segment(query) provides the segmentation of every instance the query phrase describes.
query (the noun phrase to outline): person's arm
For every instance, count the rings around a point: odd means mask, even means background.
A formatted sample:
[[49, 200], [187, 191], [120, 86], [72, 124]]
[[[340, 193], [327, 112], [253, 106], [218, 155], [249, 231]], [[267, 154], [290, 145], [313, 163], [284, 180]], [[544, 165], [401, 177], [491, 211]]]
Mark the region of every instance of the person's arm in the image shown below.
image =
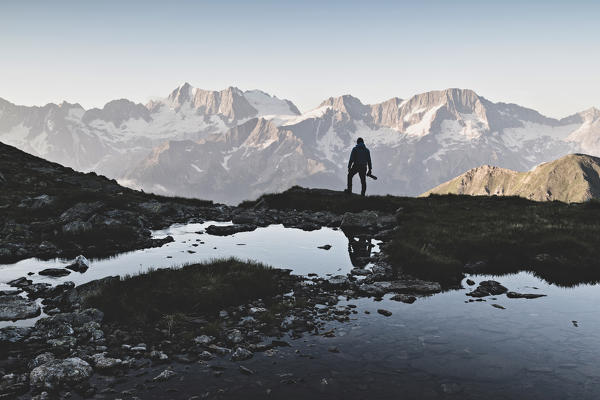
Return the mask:
[[356, 150], [354, 147], [351, 152], [350, 158], [348, 164], [348, 169], [350, 170], [354, 161], [355, 161], [356, 154]]
[[371, 161], [370, 152], [371, 151], [367, 150], [368, 166], [368, 172], [371, 173], [372, 169], [372, 165]]

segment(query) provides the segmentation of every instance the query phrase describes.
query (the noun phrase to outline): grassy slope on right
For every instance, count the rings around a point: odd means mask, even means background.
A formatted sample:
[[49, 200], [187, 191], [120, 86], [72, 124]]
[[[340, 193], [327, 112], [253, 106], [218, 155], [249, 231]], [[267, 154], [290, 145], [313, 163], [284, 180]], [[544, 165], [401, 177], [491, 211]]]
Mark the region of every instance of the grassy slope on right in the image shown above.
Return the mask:
[[571, 154], [550, 162], [541, 164], [531, 171], [525, 172], [518, 172], [496, 167], [484, 166], [472, 169], [459, 176], [424, 193], [423, 197], [432, 194], [453, 194], [486, 195], [494, 194], [510, 196], [518, 196], [539, 201], [550, 201], [557, 200], [565, 202], [583, 202], [593, 198], [600, 198], [600, 158], [581, 154]]

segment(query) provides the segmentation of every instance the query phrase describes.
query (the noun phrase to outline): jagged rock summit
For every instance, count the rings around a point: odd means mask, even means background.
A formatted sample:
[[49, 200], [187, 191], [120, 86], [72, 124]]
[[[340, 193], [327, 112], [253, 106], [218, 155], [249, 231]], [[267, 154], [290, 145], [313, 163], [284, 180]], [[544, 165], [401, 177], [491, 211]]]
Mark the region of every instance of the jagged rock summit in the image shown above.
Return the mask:
[[544, 201], [583, 202], [596, 198], [600, 198], [600, 158], [582, 154], [570, 154], [554, 161], [542, 164], [527, 172], [519, 172], [507, 169], [486, 165], [472, 169], [463, 174], [428, 191], [421, 195], [440, 194], [489, 195], [510, 196], [518, 196], [537, 201]]

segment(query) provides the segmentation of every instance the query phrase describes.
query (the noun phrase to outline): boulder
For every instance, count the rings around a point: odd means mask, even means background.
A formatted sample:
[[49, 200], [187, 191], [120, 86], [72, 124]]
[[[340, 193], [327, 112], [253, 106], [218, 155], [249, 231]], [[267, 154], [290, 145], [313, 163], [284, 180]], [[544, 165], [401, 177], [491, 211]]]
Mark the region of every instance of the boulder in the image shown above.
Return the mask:
[[248, 224], [236, 224], [232, 225], [227, 225], [223, 226], [211, 225], [206, 228], [206, 233], [211, 235], [220, 236], [226, 236], [234, 234], [240, 232], [246, 232], [253, 231], [258, 228], [256, 225]]
[[80, 255], [75, 258], [74, 262], [67, 266], [66, 268], [74, 271], [82, 273], [86, 271], [90, 266], [90, 262], [82, 255]]
[[56, 391], [62, 388], [66, 388], [86, 382], [92, 374], [92, 367], [82, 359], [75, 357], [62, 360], [52, 360], [33, 369], [30, 374], [30, 385], [34, 388], [40, 390]]
[[60, 277], [68, 275], [72, 272], [64, 268], [48, 268], [38, 272], [39, 275], [56, 277]]
[[476, 289], [466, 294], [468, 296], [475, 297], [479, 297], [479, 298], [488, 296], [493, 295], [499, 295], [507, 292], [509, 290], [497, 281], [490, 280], [486, 281], [482, 281]]
[[23, 287], [22, 289], [27, 292], [28, 296], [32, 298], [46, 297], [50, 293], [52, 284], [47, 283], [37, 283], [27, 286]]
[[380, 215], [373, 211], [366, 211], [366, 210], [359, 213], [350, 213], [348, 212], [344, 214], [341, 221], [340, 228], [346, 233], [350, 233], [352, 234], [364, 232], [378, 232], [384, 230], [393, 228], [396, 224], [396, 218], [391, 215]]
[[41, 311], [40, 306], [35, 302], [16, 295], [12, 295], [8, 296], [0, 296], [0, 321], [5, 321], [9, 320], [12, 321], [30, 318], [40, 315]]
[[20, 278], [15, 279], [8, 282], [6, 283], [10, 286], [20, 288], [31, 285], [34, 282], [24, 277], [20, 277]]
[[372, 271], [364, 268], [353, 268], [350, 273], [353, 275], [362, 276], [367, 276], [373, 273]]
[[71, 335], [74, 333], [74, 328], [82, 328], [86, 324], [93, 322], [100, 323], [103, 318], [103, 313], [96, 309], [86, 309], [82, 311], [69, 313], [62, 313], [37, 320], [35, 326], [36, 334], [44, 338], [56, 338]]
[[390, 310], [382, 309], [378, 309], [377, 312], [382, 315], [388, 317], [392, 315], [392, 312], [388, 311]]
[[377, 226], [378, 218], [378, 214], [373, 211], [363, 211], [359, 213], [352, 213], [346, 212], [343, 216], [340, 227], [344, 232], [356, 232], [367, 231]]

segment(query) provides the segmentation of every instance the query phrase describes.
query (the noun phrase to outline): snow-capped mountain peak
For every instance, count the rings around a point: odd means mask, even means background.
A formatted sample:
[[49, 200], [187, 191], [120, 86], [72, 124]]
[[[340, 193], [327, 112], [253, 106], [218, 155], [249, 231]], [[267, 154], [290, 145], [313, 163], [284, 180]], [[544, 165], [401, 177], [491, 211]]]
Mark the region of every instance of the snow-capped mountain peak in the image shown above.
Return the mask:
[[493, 103], [471, 90], [454, 88], [417, 94], [406, 99], [395, 97], [379, 103], [369, 105], [350, 95], [328, 98], [316, 108], [303, 114], [289, 101], [258, 90], [246, 91], [232, 86], [220, 91], [198, 89], [185, 82], [163, 98], [142, 105], [123, 99], [108, 102], [104, 107], [85, 110], [77, 104], [62, 103], [36, 107], [18, 106], [0, 98], [0, 140], [36, 155], [85, 171], [93, 170], [145, 190], [232, 202], [287, 188], [295, 183], [310, 186], [343, 187], [348, 155], [358, 136], [363, 137], [372, 154], [374, 168], [381, 180], [369, 187], [370, 193], [419, 194], [471, 168], [486, 164], [525, 171], [538, 164], [576, 151], [600, 156], [600, 110], [592, 108], [559, 120], [546, 117], [534, 110], [508, 103]]

